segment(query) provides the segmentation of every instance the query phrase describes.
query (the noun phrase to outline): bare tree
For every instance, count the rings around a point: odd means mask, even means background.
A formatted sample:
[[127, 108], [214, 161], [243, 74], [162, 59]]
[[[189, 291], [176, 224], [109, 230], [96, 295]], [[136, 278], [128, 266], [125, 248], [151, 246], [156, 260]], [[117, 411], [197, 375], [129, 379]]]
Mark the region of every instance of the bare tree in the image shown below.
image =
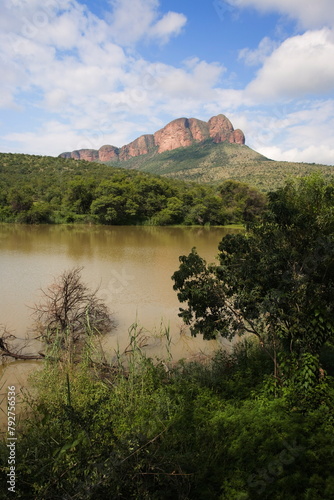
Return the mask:
[[82, 268], [76, 267], [62, 273], [46, 290], [42, 290], [44, 298], [40, 303], [34, 306], [35, 328], [42, 340], [48, 343], [53, 343], [56, 339], [60, 339], [62, 346], [65, 348], [68, 340], [72, 343], [79, 341], [83, 336], [96, 333], [105, 333], [110, 330], [113, 324], [111, 317], [106, 306], [97, 296], [97, 290], [93, 292], [82, 282], [81, 275]]

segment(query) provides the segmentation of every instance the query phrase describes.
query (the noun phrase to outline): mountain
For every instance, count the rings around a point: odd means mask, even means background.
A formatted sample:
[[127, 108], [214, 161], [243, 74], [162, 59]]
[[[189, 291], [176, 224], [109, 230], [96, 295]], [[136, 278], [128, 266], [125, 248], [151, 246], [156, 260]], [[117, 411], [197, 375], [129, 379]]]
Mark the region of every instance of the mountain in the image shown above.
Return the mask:
[[132, 169], [182, 180], [203, 183], [220, 183], [227, 179], [231, 179], [247, 183], [256, 187], [263, 191], [273, 190], [281, 186], [288, 177], [304, 176], [316, 171], [321, 173], [328, 178], [334, 174], [334, 166], [316, 164], [278, 161], [271, 160], [245, 145], [245, 136], [241, 130], [235, 130], [229, 119], [220, 113], [206, 122], [193, 118], [181, 118], [174, 120], [153, 134], [149, 135], [144, 135], [127, 145], [120, 148], [108, 145], [103, 146], [98, 150], [92, 150], [88, 149], [64, 153], [58, 156], [67, 159], [72, 159], [92, 161], [120, 167], [127, 169]]
[[145, 155], [150, 153], [159, 154], [177, 149], [181, 147], [187, 147], [208, 140], [212, 143], [216, 144], [224, 142], [239, 144], [245, 144], [245, 137], [242, 131], [238, 129], [235, 131], [232, 124], [226, 116], [220, 114], [213, 117], [207, 122], [194, 118], [179, 118], [171, 122], [164, 127], [153, 134], [142, 135], [131, 143], [119, 148], [109, 145], [102, 146], [99, 150], [89, 149], [84, 149], [67, 152], [58, 155], [63, 158], [70, 158], [91, 161], [111, 162], [120, 161], [126, 161], [134, 157]]

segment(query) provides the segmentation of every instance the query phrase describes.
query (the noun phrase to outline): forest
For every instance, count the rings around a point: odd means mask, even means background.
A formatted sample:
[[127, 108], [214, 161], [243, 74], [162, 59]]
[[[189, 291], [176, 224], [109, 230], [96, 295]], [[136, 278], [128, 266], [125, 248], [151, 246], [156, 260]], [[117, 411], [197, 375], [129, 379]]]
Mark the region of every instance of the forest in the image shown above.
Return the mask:
[[58, 158], [15, 154], [0, 154], [0, 222], [13, 222], [31, 224], [54, 223], [80, 223], [122, 225], [148, 224], [153, 225], [172, 225], [176, 224], [191, 225], [220, 225], [242, 223], [253, 220], [264, 209], [266, 202], [265, 196], [256, 189], [237, 181], [227, 180], [214, 187], [164, 178], [132, 170], [127, 170], [102, 164]]
[[[129, 348], [110, 360], [100, 348], [99, 338], [108, 327], [105, 307], [82, 284], [79, 269], [63, 274], [44, 294], [47, 300], [36, 308], [38, 330], [46, 345], [44, 366], [33, 377], [35, 392], [25, 395], [26, 417], [18, 429], [15, 498], [47, 500], [60, 499], [87, 500], [91, 499], [222, 500], [334, 500], [334, 183], [314, 175], [307, 178], [289, 181], [281, 188], [269, 194], [266, 210], [248, 224], [245, 233], [229, 234], [220, 242], [217, 263], [208, 265], [194, 248], [189, 255], [183, 255], [171, 281], [180, 303], [180, 316], [194, 335], [202, 335], [206, 339], [223, 337], [231, 340], [231, 352], [219, 350], [212, 357], [195, 361], [174, 362], [170, 354], [168, 327], [164, 332], [167, 353], [163, 359], [151, 358], [141, 344], [141, 328], [134, 323], [129, 330]], [[8, 450], [5, 439], [0, 446], [2, 484], [6, 484]], [[10, 497], [3, 489], [3, 498]]]

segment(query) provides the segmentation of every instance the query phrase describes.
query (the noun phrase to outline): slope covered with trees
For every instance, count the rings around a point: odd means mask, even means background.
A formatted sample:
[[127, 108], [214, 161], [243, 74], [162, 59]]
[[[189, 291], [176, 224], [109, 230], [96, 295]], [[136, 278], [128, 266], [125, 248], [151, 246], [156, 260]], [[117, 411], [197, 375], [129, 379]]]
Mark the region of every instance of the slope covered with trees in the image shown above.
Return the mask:
[[[202, 183], [220, 184], [228, 179], [246, 183], [256, 187], [262, 191], [267, 192], [281, 187], [285, 181], [292, 177], [308, 175], [318, 171], [327, 178], [333, 175], [333, 166], [310, 163], [303, 163], [271, 160], [258, 153], [246, 145], [232, 144], [225, 142], [215, 144], [210, 141], [205, 141], [186, 147], [181, 147], [177, 149], [159, 154], [153, 153], [132, 158], [117, 164], [119, 166], [160, 175], [164, 177]], [[116, 163], [108, 162], [115, 165]]]
[[215, 187], [192, 184], [92, 162], [70, 160], [66, 159], [13, 154], [0, 154], [0, 221], [5, 222], [38, 223], [65, 223], [76, 222], [123, 225], [132, 224], [151, 224], [155, 225], [178, 224], [211, 224], [220, 225], [232, 223], [243, 223], [262, 211], [265, 205], [265, 198], [260, 192], [243, 184], [227, 182]]

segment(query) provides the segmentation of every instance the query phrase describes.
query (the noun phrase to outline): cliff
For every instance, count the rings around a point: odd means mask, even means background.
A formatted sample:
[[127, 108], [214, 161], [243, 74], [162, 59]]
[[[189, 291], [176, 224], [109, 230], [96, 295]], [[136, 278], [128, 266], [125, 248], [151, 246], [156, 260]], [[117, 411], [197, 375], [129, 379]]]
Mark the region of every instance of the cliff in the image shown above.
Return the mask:
[[89, 161], [99, 161], [103, 162], [114, 161], [122, 161], [154, 151], [161, 153], [183, 147], [187, 147], [211, 138], [214, 143], [228, 142], [242, 145], [245, 144], [245, 137], [243, 133], [240, 129], [234, 130], [232, 123], [226, 116], [220, 114], [213, 117], [207, 122], [193, 118], [179, 118], [171, 122], [164, 127], [153, 134], [142, 135], [131, 143], [119, 148], [109, 145], [102, 146], [99, 150], [85, 149], [62, 153], [59, 157], [78, 159]]

